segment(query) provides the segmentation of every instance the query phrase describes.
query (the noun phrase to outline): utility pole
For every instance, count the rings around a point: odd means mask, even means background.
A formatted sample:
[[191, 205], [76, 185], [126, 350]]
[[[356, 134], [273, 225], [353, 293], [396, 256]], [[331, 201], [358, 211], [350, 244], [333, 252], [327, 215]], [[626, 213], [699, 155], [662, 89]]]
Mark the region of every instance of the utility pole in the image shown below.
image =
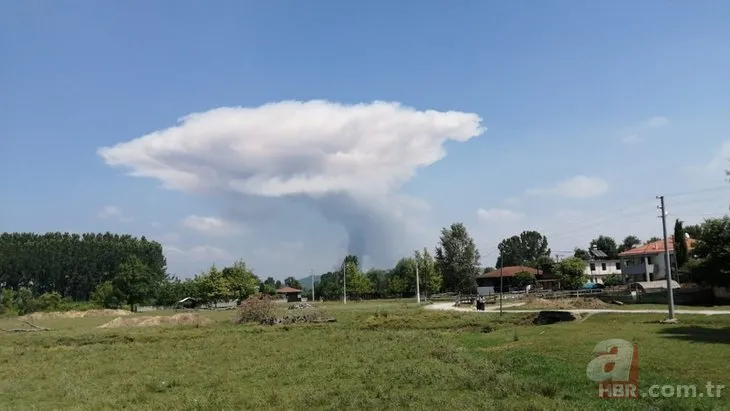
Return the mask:
[[665, 275], [668, 291], [668, 312], [669, 316], [666, 322], [676, 322], [674, 314], [674, 304], [672, 283], [671, 274], [671, 266], [668, 243], [667, 233], [666, 218], [667, 214], [665, 206], [664, 196], [659, 196], [657, 197], [660, 201], [660, 206], [656, 207], [661, 210], [661, 214], [663, 233], [665, 268]]
[[500, 298], [499, 302], [500, 306], [500, 317], [503, 313], [503, 259], [502, 254], [500, 249], [500, 254], [499, 258], [500, 262]]
[[344, 261], [343, 264], [343, 303], [345, 304], [347, 303], [346, 288], [346, 261]]
[[310, 269], [311, 282], [312, 290], [312, 302], [316, 301], [315, 300], [315, 285], [313, 271], [314, 270]]
[[415, 264], [416, 282], [416, 286], [417, 302], [420, 306], [421, 301], [420, 300], [420, 289], [419, 268], [419, 260], [418, 251], [416, 251], [415, 254]]

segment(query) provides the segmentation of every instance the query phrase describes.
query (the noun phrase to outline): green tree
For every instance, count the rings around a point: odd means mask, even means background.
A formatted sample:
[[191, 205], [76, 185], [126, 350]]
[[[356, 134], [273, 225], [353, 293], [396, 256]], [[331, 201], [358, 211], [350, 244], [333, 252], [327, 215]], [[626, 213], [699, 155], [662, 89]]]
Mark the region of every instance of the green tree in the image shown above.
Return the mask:
[[91, 301], [96, 305], [103, 308], [109, 308], [116, 309], [121, 307], [124, 302], [124, 297], [118, 290], [114, 288], [112, 281], [106, 281], [98, 286], [92, 294]]
[[284, 284], [289, 287], [298, 289], [302, 289], [302, 286], [299, 281], [295, 278], [291, 276], [289, 277], [288, 277], [284, 280]]
[[358, 270], [353, 270], [352, 274], [348, 274], [348, 284], [347, 282], [348, 295], [352, 295], [359, 298], [369, 295], [373, 292], [373, 286], [370, 280], [365, 274]]
[[112, 280], [117, 276], [122, 263], [132, 256], [139, 258], [150, 270], [150, 275], [158, 282], [167, 277], [166, 264], [161, 245], [157, 242], [131, 236], [108, 233], [91, 233], [77, 234], [55, 232], [42, 234], [30, 233], [0, 233], [0, 283], [3, 287], [17, 291], [22, 287], [27, 288], [36, 296], [49, 292], [57, 292], [65, 299], [82, 300], [86, 301], [99, 284]]
[[618, 253], [620, 253], [631, 249], [641, 244], [641, 240], [636, 236], [632, 235], [628, 235], [630, 236], [625, 237], [622, 243], [618, 248]]
[[696, 281], [713, 286], [730, 286], [730, 217], [726, 216], [722, 218], [709, 219], [702, 223], [700, 234], [697, 239], [697, 242], [693, 251], [697, 258], [690, 266], [692, 276]]
[[443, 284], [443, 277], [439, 271], [434, 258], [433, 258], [425, 247], [421, 252], [416, 251], [415, 258], [415, 263], [417, 264], [419, 272], [420, 291], [427, 296], [439, 292]]
[[37, 311], [37, 302], [33, 295], [31, 289], [25, 287], [21, 287], [15, 295], [15, 299], [13, 303], [17, 310], [19, 315], [23, 315], [31, 313]]
[[552, 274], [554, 270], [555, 262], [549, 255], [544, 255], [539, 257], [535, 260], [531, 261], [528, 265], [538, 270], [542, 273], [548, 275]]
[[498, 246], [500, 253], [496, 267], [525, 265], [529, 264], [544, 256], [549, 256], [551, 252], [548, 246], [548, 241], [545, 236], [536, 231], [524, 231], [518, 236], [513, 236], [502, 240]]
[[9, 312], [14, 309], [13, 302], [15, 298], [15, 292], [10, 289], [2, 289], [0, 292], [0, 314], [4, 314]]
[[125, 302], [130, 306], [130, 310], [136, 311], [136, 305], [151, 297], [154, 291], [152, 286], [154, 282], [153, 274], [148, 266], [142, 262], [142, 260], [136, 256], [132, 256], [122, 263], [119, 269], [119, 273], [112, 283], [114, 287], [120, 294]]
[[170, 278], [158, 284], [155, 299], [155, 305], [167, 307], [173, 306], [175, 303], [188, 296], [186, 294], [185, 283], [177, 278]]
[[389, 288], [388, 281], [390, 274], [389, 270], [375, 269], [370, 269], [366, 274], [373, 288], [372, 293], [375, 298], [383, 298], [389, 294]]
[[594, 247], [599, 250], [604, 252], [607, 256], [608, 259], [616, 259], [618, 255], [618, 247], [615, 240], [611, 236], [600, 235], [598, 238], [594, 239], [590, 242], [590, 248]]
[[203, 299], [207, 303], [212, 303], [215, 305], [221, 301], [226, 300], [230, 297], [228, 281], [221, 271], [213, 264], [206, 274], [205, 272], [197, 278]]
[[358, 268], [358, 270], [360, 266], [359, 259], [356, 255], [347, 255], [344, 259], [343, 263], [346, 264], [351, 264]]
[[647, 243], [650, 243], [662, 240], [661, 238], [654, 236], [655, 237], [651, 237], [648, 241], [647, 239]]
[[528, 285], [532, 285], [536, 283], [536, 278], [531, 272], [522, 271], [515, 274], [512, 280], [512, 284], [516, 287], [520, 288], [524, 288]]
[[591, 255], [590, 254], [587, 250], [576, 247], [574, 250], [574, 258], [578, 258], [584, 261], [592, 260], [591, 259]]
[[574, 258], [567, 258], [560, 261], [555, 265], [555, 274], [559, 281], [562, 288], [565, 289], [576, 289], [581, 287], [587, 281], [587, 277], [584, 273], [585, 266], [585, 262], [579, 258], [572, 257]]
[[267, 277], [264, 281], [259, 284], [259, 292], [270, 295], [275, 295], [277, 290], [276, 285], [276, 281], [271, 277]]
[[445, 291], [450, 291], [464, 293], [473, 293], [476, 288], [476, 276], [479, 270], [479, 265], [480, 255], [473, 240], [469, 235], [465, 226], [461, 223], [454, 223], [448, 228], [442, 228], [440, 239], [440, 244], [436, 249], [436, 263], [439, 271], [443, 276], [443, 287]]
[[253, 272], [243, 260], [237, 260], [229, 267], [225, 267], [221, 273], [226, 285], [227, 291], [227, 298], [241, 301], [256, 293], [259, 289], [260, 282]]
[[685, 233], [683, 225], [683, 222], [677, 219], [674, 226], [673, 244], [675, 252], [677, 267], [683, 267], [687, 263], [689, 256], [689, 251], [687, 242], [685, 237]]

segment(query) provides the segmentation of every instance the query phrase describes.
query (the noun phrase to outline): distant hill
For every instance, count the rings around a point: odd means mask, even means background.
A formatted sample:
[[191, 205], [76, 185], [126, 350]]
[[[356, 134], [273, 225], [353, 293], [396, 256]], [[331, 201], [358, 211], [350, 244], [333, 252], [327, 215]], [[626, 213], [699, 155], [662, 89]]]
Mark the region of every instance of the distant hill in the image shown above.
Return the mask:
[[314, 283], [317, 284], [320, 280], [321, 276], [314, 275], [314, 276], [311, 275], [297, 280], [301, 285], [303, 290], [304, 289], [311, 289], [312, 279], [313, 276], [314, 278]]

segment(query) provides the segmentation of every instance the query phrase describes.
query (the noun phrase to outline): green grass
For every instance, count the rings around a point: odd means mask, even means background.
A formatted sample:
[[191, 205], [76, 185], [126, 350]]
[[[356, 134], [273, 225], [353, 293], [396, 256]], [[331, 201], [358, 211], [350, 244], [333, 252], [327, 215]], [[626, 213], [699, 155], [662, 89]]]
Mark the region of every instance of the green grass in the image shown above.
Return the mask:
[[[0, 409], [16, 410], [35, 409], [95, 410], [100, 409], [218, 410], [264, 409], [498, 409], [502, 410], [645, 409], [651, 404], [661, 410], [730, 409], [729, 399], [598, 400], [595, 385], [584, 375], [594, 344], [605, 338], [623, 338], [637, 343], [640, 351], [640, 384], [703, 384], [707, 381], [730, 384], [726, 371], [730, 358], [730, 317], [683, 316], [681, 325], [657, 324], [664, 315], [594, 315], [581, 322], [533, 327], [530, 314], [493, 314], [426, 311], [402, 302], [322, 304], [328, 315], [339, 319], [332, 324], [276, 326], [232, 325], [232, 311], [204, 313], [216, 323], [205, 328], [173, 327], [110, 329], [95, 328], [113, 318], [93, 318], [38, 320], [36, 324], [54, 329], [48, 332], [0, 334], [0, 362], [4, 371], [0, 380]], [[17, 326], [13, 319], [2, 319], [0, 329]]]

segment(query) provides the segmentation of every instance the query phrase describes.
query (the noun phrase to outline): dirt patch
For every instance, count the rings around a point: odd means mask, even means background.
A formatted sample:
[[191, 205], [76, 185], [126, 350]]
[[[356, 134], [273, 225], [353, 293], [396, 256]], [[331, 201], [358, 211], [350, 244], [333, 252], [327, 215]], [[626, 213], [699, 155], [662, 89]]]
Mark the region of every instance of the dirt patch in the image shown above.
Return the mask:
[[538, 298], [538, 299], [531, 300], [518, 308], [523, 309], [560, 309], [564, 310], [577, 309], [601, 309], [609, 306], [610, 305], [596, 298], [585, 298], [563, 299], [557, 299], [551, 300]]
[[87, 317], [122, 316], [126, 316], [131, 314], [130, 311], [118, 309], [100, 309], [98, 310], [75, 311], [55, 312], [38, 312], [19, 317], [24, 320], [39, 320], [61, 318], [83, 318]]
[[119, 317], [98, 327], [101, 328], [114, 328], [137, 327], [143, 327], [169, 325], [204, 326], [213, 323], [211, 319], [192, 313], [182, 313], [169, 316], [155, 316], [123, 317]]

